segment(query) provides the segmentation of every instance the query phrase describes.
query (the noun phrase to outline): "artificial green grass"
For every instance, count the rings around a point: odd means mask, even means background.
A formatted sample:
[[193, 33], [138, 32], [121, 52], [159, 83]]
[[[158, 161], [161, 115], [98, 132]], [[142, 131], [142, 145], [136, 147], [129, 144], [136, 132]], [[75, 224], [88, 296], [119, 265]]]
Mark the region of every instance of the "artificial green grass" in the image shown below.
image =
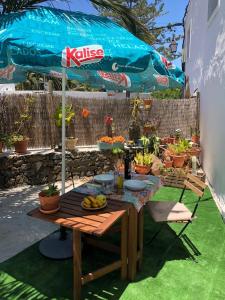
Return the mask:
[[[160, 258], [174, 237], [173, 230], [179, 230], [181, 225], [165, 226], [153, 244], [144, 246], [144, 257], [142, 270], [138, 273], [135, 282], [121, 281], [119, 272], [114, 272], [84, 286], [82, 293], [83, 299], [88, 300], [92, 299], [153, 300], [201, 300], [225, 300], [225, 226], [211, 197], [209, 190], [207, 190], [197, 212], [198, 217], [184, 232], [201, 254], [195, 257], [187, 244], [179, 239], [162, 263], [158, 264]], [[36, 244], [1, 264], [0, 265], [0, 300], [19, 300], [72, 299], [72, 260], [60, 261], [49, 260], [41, 256], [38, 251], [38, 245]], [[87, 270], [91, 270], [113, 258], [111, 254], [109, 255], [92, 248], [84, 249], [83, 258], [84, 262], [83, 267]], [[170, 200], [179, 198], [180, 190], [162, 187], [154, 199], [165, 199]], [[157, 229], [157, 225], [152, 222], [146, 212], [144, 236], [147, 241]], [[185, 195], [184, 201], [192, 209], [196, 200], [191, 192], [187, 191]]]

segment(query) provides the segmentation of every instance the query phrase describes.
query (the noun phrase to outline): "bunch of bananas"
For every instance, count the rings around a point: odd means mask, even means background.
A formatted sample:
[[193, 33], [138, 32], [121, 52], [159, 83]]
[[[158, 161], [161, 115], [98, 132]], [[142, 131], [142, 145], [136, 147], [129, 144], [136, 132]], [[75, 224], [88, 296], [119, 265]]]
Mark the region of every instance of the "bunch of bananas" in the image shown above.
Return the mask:
[[96, 197], [92, 196], [88, 196], [84, 197], [83, 202], [83, 206], [86, 208], [100, 208], [104, 206], [106, 202], [106, 196], [104, 195], [97, 195]]

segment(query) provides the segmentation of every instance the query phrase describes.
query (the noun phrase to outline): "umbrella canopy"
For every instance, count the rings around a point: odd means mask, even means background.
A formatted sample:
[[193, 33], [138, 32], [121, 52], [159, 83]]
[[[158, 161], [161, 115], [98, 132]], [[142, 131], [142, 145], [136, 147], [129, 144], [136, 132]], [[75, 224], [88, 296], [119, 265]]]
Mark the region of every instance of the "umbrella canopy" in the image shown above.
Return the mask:
[[184, 77], [183, 72], [171, 64], [151, 47], [138, 39], [130, 33], [107, 18], [85, 14], [78, 12], [69, 12], [48, 8], [40, 8], [1, 16], [0, 21], [0, 38], [1, 46], [0, 51], [1, 55], [0, 66], [0, 83], [19, 82], [24, 81], [27, 71], [38, 72], [51, 75], [62, 73], [62, 67], [66, 67], [67, 78], [74, 79], [95, 87], [104, 87], [108, 89], [136, 91], [149, 91], [159, 89], [181, 87], [184, 83]]

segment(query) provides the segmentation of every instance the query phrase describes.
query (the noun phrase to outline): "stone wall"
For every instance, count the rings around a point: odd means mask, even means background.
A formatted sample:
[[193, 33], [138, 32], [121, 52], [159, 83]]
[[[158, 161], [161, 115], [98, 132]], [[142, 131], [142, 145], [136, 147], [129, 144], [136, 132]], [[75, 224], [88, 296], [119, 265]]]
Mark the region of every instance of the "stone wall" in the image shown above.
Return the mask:
[[[57, 181], [61, 179], [61, 153], [52, 150], [48, 151], [34, 151], [24, 155], [8, 154], [1, 154], [0, 159], [0, 189], [3, 189], [25, 184], [32, 185], [38, 185]], [[67, 152], [66, 155], [66, 162], [67, 170], [66, 175], [67, 179], [73, 174], [74, 178], [77, 177], [91, 176], [97, 174], [103, 173], [113, 169], [113, 159], [111, 151], [107, 151], [101, 152], [97, 150], [90, 150], [88, 151], [74, 151], [73, 153]]]

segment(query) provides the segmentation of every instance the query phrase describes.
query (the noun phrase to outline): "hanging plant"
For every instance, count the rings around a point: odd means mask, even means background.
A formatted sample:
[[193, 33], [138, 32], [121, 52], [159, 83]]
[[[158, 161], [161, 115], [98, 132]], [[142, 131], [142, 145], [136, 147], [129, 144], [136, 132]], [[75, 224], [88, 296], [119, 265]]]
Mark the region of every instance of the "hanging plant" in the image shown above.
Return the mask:
[[83, 108], [81, 113], [83, 118], [88, 118], [90, 114], [90, 112], [87, 108]]

